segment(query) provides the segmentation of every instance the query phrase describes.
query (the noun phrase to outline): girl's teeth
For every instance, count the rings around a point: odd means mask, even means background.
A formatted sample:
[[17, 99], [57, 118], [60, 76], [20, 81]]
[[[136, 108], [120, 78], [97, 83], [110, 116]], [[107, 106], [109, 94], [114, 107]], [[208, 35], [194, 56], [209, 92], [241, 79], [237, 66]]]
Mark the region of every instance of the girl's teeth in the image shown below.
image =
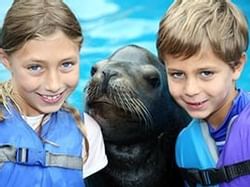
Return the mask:
[[59, 93], [58, 95], [50, 96], [46, 95], [42, 95], [43, 100], [50, 103], [54, 103], [58, 101], [60, 99], [61, 95]]
[[52, 99], [52, 100], [57, 98], [61, 95], [56, 95], [58, 96], [42, 96], [48, 99]]

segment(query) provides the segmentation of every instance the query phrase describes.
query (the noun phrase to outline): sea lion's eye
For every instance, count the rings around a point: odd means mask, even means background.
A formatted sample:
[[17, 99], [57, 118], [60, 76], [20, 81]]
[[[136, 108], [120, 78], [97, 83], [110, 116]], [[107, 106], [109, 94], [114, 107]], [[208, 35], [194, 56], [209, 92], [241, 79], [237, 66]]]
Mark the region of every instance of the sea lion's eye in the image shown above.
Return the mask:
[[153, 77], [148, 77], [147, 80], [148, 82], [153, 88], [157, 88], [160, 84], [160, 80], [158, 76], [157, 77], [151, 76]]
[[152, 88], [157, 88], [160, 84], [160, 78], [157, 72], [146, 72], [148, 73], [144, 75], [144, 78], [147, 82]]
[[156, 88], [160, 86], [160, 72], [154, 67], [150, 65], [147, 65], [143, 67], [144, 78], [147, 82], [152, 88]]

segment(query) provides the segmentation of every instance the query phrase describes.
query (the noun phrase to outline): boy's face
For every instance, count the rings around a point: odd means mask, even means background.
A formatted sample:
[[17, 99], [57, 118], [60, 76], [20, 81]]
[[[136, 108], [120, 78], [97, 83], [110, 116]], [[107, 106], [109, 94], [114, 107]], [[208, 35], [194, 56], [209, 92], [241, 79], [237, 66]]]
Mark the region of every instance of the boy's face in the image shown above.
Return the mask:
[[12, 76], [12, 81], [16, 100], [24, 115], [30, 115], [28, 116], [37, 115], [43, 113], [50, 113], [59, 110], [65, 100], [75, 87], [77, 85], [79, 76], [79, 49], [78, 45], [69, 39], [61, 32], [57, 31], [56, 33], [48, 37], [37, 39], [33, 39], [27, 42], [21, 49], [6, 57], [3, 62], [10, 71]]
[[230, 107], [233, 99], [237, 95], [237, 91], [235, 89], [235, 81], [240, 75], [244, 62], [233, 70], [224, 62], [215, 56], [211, 50], [208, 50], [200, 54], [195, 55], [187, 59], [175, 58], [170, 55], [165, 55], [164, 57], [167, 73], [169, 88], [171, 94], [180, 106], [181, 106], [188, 112], [191, 117], [208, 120], [212, 124], [216, 126], [222, 122]]

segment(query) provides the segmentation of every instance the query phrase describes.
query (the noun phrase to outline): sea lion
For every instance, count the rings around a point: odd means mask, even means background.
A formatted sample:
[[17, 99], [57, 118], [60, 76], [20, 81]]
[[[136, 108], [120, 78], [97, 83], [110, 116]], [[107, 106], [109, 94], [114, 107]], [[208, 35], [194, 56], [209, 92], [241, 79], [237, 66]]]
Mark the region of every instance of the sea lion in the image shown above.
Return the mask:
[[189, 119], [187, 115], [173, 100], [169, 93], [166, 78], [166, 74], [164, 66], [155, 55], [146, 49], [135, 45], [128, 45], [117, 50], [107, 59], [100, 62], [94, 65], [91, 70], [91, 78], [86, 87], [85, 109], [100, 125], [103, 133], [104, 141], [109, 163], [107, 167], [99, 174], [104, 180], [100, 186], [119, 187], [165, 187], [169, 186], [173, 187], [182, 186], [181, 179], [176, 171], [174, 156], [174, 146], [177, 134], [188, 123]]

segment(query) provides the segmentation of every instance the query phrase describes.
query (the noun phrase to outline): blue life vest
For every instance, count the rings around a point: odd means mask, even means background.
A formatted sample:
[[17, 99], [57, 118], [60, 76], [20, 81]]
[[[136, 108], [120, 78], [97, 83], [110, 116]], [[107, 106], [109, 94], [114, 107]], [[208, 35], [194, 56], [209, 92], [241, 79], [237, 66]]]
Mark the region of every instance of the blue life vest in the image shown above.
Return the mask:
[[[186, 128], [182, 130], [177, 139], [176, 148], [176, 161], [178, 166], [182, 168], [190, 168], [202, 170], [206, 169], [215, 168], [219, 168], [230, 165], [250, 160], [250, 102], [249, 93], [243, 95], [243, 102], [235, 104], [237, 105], [242, 105], [238, 108], [241, 108], [238, 115], [231, 118], [224, 149], [218, 159], [217, 148], [214, 141], [211, 137], [208, 130], [208, 126], [205, 121], [194, 119], [192, 121]], [[250, 179], [250, 174], [238, 177], [231, 181], [221, 183], [215, 186], [226, 187], [248, 187]], [[200, 184], [195, 186], [201, 186]]]
[[14, 107], [10, 107], [10, 112], [6, 111], [3, 107], [0, 109], [4, 110], [5, 120], [0, 122], [0, 187], [80, 187], [84, 187], [84, 184], [82, 170], [82, 166], [78, 160], [82, 161], [82, 135], [76, 125], [75, 119], [73, 117], [69, 112], [62, 110], [51, 114], [50, 118], [42, 127], [41, 137], [24, 121]]
[[[208, 129], [207, 124], [201, 123], [200, 120], [194, 119], [179, 135], [177, 140], [176, 147], [176, 160], [177, 164], [179, 167], [188, 168], [195, 168], [200, 169], [215, 168], [218, 158], [216, 151], [216, 145], [208, 134]], [[202, 185], [197, 185], [197, 187], [199, 187]]]

